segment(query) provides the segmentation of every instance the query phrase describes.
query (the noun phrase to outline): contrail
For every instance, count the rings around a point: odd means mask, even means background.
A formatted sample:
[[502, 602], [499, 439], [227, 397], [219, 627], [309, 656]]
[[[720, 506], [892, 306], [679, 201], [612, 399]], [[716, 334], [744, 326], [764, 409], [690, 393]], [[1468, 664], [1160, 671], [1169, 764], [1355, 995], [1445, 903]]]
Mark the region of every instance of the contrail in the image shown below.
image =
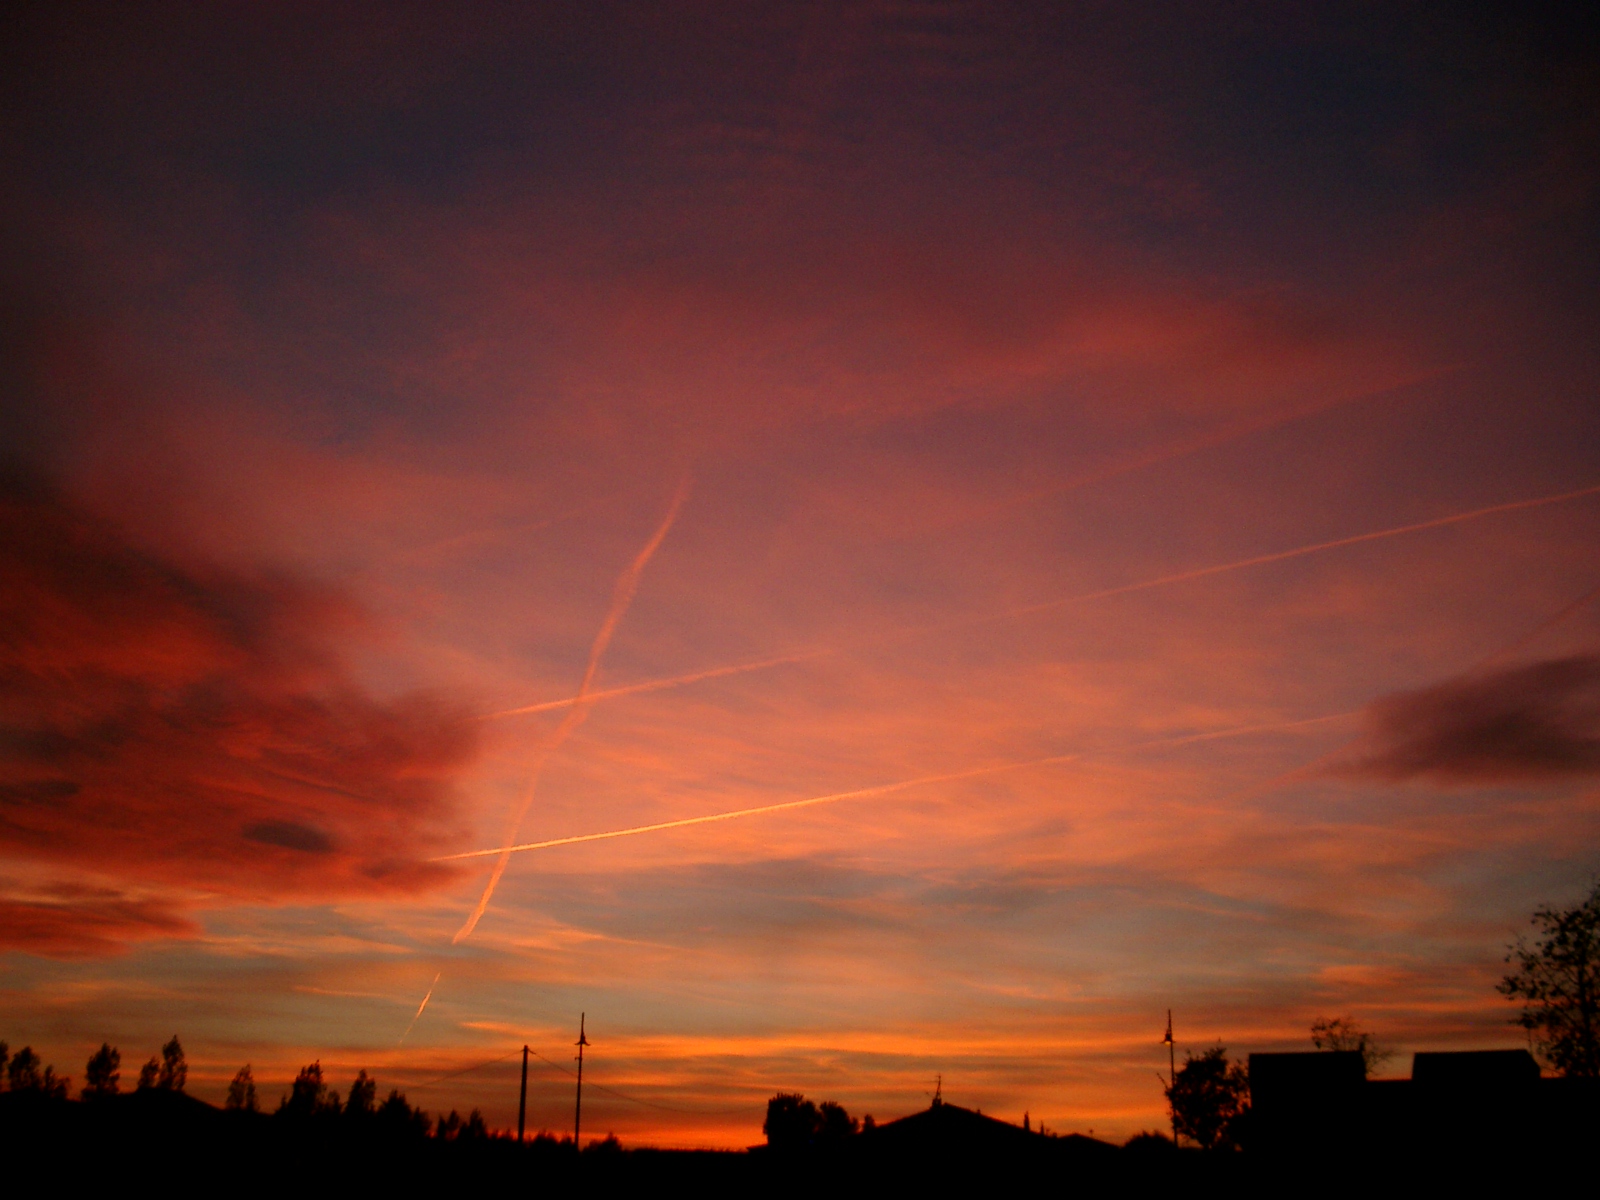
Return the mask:
[[[837, 652], [829, 648], [822, 648], [726, 666], [711, 668], [676, 676], [656, 679], [593, 692], [586, 698], [591, 702], [677, 687], [700, 681], [760, 670], [826, 656]], [[574, 698], [565, 698], [489, 713], [485, 719], [534, 714], [570, 707], [575, 703]]]
[[617, 838], [798, 809], [811, 806], [884, 795], [927, 784], [955, 781], [1042, 766], [1061, 764], [1125, 751], [1187, 744], [1327, 722], [1354, 716], [1352, 711], [1313, 718], [1254, 725], [1146, 741], [1099, 752], [1076, 752], [925, 776], [826, 795], [603, 832], [579, 835], [441, 856], [428, 861], [445, 862], [499, 855], [503, 857], [515, 853]]
[[1465, 674], [1477, 673], [1511, 656], [1536, 640], [1541, 636], [1600, 597], [1600, 585], [1586, 592], [1513, 641], [1471, 667]]
[[397, 1044], [403, 1043], [416, 1024], [429, 1002], [432, 993], [442, 975], [442, 970], [435, 977], [412, 1019]]
[[[1546, 506], [1600, 493], [1600, 484], [1572, 491], [1484, 507], [1428, 520], [1209, 566], [974, 617], [967, 617], [903, 630], [881, 636], [872, 645], [909, 640], [924, 635], [1008, 620], [1056, 608], [1165, 586], [1359, 544], [1466, 522], [1490, 515]], [[818, 648], [749, 662], [713, 668], [627, 685], [591, 694], [587, 699], [595, 701], [673, 688], [708, 679], [756, 671], [845, 652], [842, 648]], [[553, 711], [574, 705], [575, 697], [488, 713], [489, 718]]]
[[1423, 521], [1252, 557], [1021, 607], [963, 623], [983, 623], [1036, 613], [1069, 604], [1116, 596], [1318, 553], [1325, 551], [1456, 524], [1495, 514], [1545, 506], [1600, 493], [1600, 485], [1592, 485], [1584, 488], [1558, 494], [1494, 505]]
[[[550, 756], [585, 719], [593, 701], [590, 691], [604, 653], [637, 590], [644, 569], [667, 535], [688, 495], [689, 482], [687, 477], [679, 487], [659, 527], [616, 583], [609, 608], [593, 643], [584, 675], [567, 713], [537, 754], [521, 803], [508, 827], [507, 842], [513, 840], [529, 810], [543, 769]], [[484, 913], [509, 861], [509, 851], [501, 855], [475, 908], [451, 941], [454, 945], [469, 936]]]
[[1071, 478], [1010, 497], [980, 511], [978, 517], [1036, 502], [1189, 456], [1337, 409], [1390, 395], [1452, 374], [1462, 369], [1455, 365], [1412, 372], [1393, 383], [1240, 420], [1186, 440], [1165, 445], [1091, 469]]

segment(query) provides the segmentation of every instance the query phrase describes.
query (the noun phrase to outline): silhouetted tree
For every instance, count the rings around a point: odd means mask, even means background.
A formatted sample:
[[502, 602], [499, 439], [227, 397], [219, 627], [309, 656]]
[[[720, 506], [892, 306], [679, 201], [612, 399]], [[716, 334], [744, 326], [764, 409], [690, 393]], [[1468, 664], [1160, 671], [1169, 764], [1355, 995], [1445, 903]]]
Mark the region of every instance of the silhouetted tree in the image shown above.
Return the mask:
[[9, 1044], [0, 1039], [0, 1075], [2, 1077], [9, 1057]]
[[1186, 1051], [1185, 1062], [1166, 1091], [1179, 1135], [1188, 1137], [1207, 1150], [1237, 1147], [1242, 1117], [1248, 1111], [1249, 1085], [1245, 1066], [1228, 1060], [1225, 1048], [1219, 1044], [1198, 1056]]
[[1497, 989], [1510, 1000], [1523, 1002], [1523, 1012], [1513, 1021], [1527, 1029], [1539, 1053], [1562, 1075], [1593, 1078], [1600, 1075], [1600, 882], [1595, 884], [1585, 901], [1565, 911], [1543, 907], [1535, 911], [1531, 922], [1540, 930], [1531, 947], [1521, 938], [1504, 960], [1517, 966], [1515, 972], [1504, 977]]
[[439, 1118], [434, 1135], [437, 1139], [465, 1142], [488, 1140], [488, 1130], [480, 1110], [474, 1108], [464, 1120], [454, 1108], [447, 1116]]
[[412, 1109], [407, 1102], [406, 1097], [396, 1089], [392, 1089], [384, 1103], [377, 1109], [376, 1116], [380, 1127], [387, 1135], [395, 1137], [425, 1137], [429, 1134], [432, 1122], [428, 1114], [420, 1109]]
[[871, 1114], [865, 1114], [861, 1120], [861, 1132], [866, 1133], [875, 1130], [876, 1126], [876, 1122]]
[[7, 1069], [8, 1088], [13, 1092], [38, 1091], [42, 1089], [41, 1063], [37, 1054], [31, 1050], [31, 1046], [25, 1046], [13, 1056]]
[[153, 1056], [141, 1066], [135, 1089], [141, 1091], [151, 1090], [156, 1087], [161, 1065], [160, 1060]]
[[56, 1099], [66, 1099], [70, 1085], [70, 1077], [56, 1075], [53, 1066], [41, 1067], [41, 1058], [26, 1045], [12, 1057], [6, 1069], [9, 1090], [16, 1092], [33, 1093]]
[[809, 1146], [819, 1127], [820, 1115], [815, 1104], [798, 1093], [779, 1093], [769, 1100], [762, 1130], [770, 1147], [781, 1150], [797, 1150]]
[[1392, 1049], [1381, 1046], [1372, 1035], [1359, 1028], [1352, 1018], [1320, 1018], [1313, 1022], [1309, 1033], [1314, 1046], [1317, 1050], [1338, 1051], [1355, 1051], [1361, 1054], [1365, 1072], [1369, 1075], [1395, 1054]]
[[304, 1118], [338, 1112], [340, 1107], [337, 1093], [327, 1089], [319, 1060], [301, 1069], [293, 1083], [291, 1093], [280, 1105], [279, 1112], [290, 1117]]
[[832, 1142], [846, 1139], [859, 1131], [859, 1123], [851, 1118], [844, 1106], [832, 1101], [823, 1101], [818, 1108], [818, 1123], [816, 1134], [818, 1140]]
[[175, 1034], [161, 1049], [162, 1060], [158, 1070], [155, 1086], [161, 1089], [181, 1092], [186, 1088], [187, 1068], [185, 1054], [178, 1038]]
[[246, 1064], [235, 1075], [229, 1085], [224, 1106], [226, 1110], [254, 1112], [259, 1111], [257, 1092], [250, 1064]]
[[85, 1084], [82, 1094], [85, 1099], [115, 1095], [119, 1090], [120, 1051], [104, 1042], [100, 1049], [88, 1059], [85, 1070]]
[[345, 1108], [346, 1115], [365, 1116], [370, 1115], [374, 1112], [376, 1091], [376, 1085], [363, 1068], [351, 1085]]

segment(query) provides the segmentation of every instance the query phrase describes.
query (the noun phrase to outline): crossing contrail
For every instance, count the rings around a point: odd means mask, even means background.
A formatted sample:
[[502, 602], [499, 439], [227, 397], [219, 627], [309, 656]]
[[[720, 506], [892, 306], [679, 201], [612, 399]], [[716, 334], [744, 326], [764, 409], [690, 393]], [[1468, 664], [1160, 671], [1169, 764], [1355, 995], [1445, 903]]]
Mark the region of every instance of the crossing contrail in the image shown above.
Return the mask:
[[1133, 750], [1166, 747], [1325, 723], [1354, 716], [1356, 712], [1345, 712], [1313, 718], [1260, 724], [1145, 741], [1108, 750], [1071, 753], [991, 765], [954, 772], [929, 775], [825, 795], [609, 831], [571, 836], [440, 856], [428, 861], [445, 862], [501, 855], [501, 863], [509, 854], [650, 833], [780, 812], [843, 801], [885, 795], [923, 785], [956, 781], [1050, 765], [1056, 765]]
[[[617, 581], [607, 613], [593, 642], [584, 675], [564, 718], [538, 752], [521, 802], [508, 828], [507, 842], [514, 839], [531, 806], [542, 771], [550, 756], [585, 719], [592, 704], [591, 688], [606, 649], [637, 590], [644, 569], [666, 537], [687, 497], [689, 484], [686, 478], [676, 492], [665, 516], [653, 535]], [[501, 855], [475, 908], [451, 940], [455, 944], [470, 936], [486, 909], [509, 861], [508, 852]]]
[[[1581, 489], [1474, 509], [1427, 520], [1208, 566], [986, 614], [904, 629], [880, 636], [870, 645], [879, 646], [940, 632], [1009, 620], [1075, 604], [1153, 589], [1337, 549], [1461, 523], [1496, 514], [1547, 506], [1600, 493], [1600, 484]], [[589, 694], [590, 702], [674, 688], [709, 679], [758, 671], [847, 652], [846, 648], [823, 647], [645, 681]], [[492, 718], [539, 713], [571, 707], [577, 699], [565, 698], [486, 714]]]

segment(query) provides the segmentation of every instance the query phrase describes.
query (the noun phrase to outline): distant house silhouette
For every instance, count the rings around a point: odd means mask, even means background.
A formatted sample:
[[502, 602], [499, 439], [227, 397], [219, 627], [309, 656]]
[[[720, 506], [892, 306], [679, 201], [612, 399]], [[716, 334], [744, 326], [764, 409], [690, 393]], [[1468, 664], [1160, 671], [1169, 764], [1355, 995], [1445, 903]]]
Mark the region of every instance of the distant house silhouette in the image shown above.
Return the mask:
[[1118, 1147], [1080, 1134], [1051, 1137], [956, 1105], [938, 1100], [924, 1110], [880, 1125], [860, 1135], [863, 1150], [871, 1155], [928, 1161], [998, 1158], [1011, 1160], [1040, 1158], [1067, 1159], [1114, 1155]]

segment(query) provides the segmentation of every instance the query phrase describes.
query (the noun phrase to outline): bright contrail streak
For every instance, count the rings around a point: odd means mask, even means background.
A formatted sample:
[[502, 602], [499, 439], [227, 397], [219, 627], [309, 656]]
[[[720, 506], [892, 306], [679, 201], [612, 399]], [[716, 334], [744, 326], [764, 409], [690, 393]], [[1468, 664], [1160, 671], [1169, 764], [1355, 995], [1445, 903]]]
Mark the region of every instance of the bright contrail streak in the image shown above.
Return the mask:
[[442, 975], [442, 970], [435, 977], [412, 1019], [397, 1044], [402, 1043], [412, 1030], [428, 1004], [433, 991]]
[[1100, 752], [1077, 752], [926, 776], [826, 795], [603, 832], [579, 835], [441, 856], [428, 861], [443, 862], [501, 855], [503, 860], [509, 854], [636, 835], [767, 814], [838, 802], [884, 795], [927, 784], [955, 781], [1049, 765], [1057, 765], [1112, 753], [1185, 744], [1298, 727], [1346, 718], [1356, 714], [1348, 712], [1295, 721], [1269, 723], [1146, 741]]
[[[907, 640], [923, 635], [1007, 620], [1056, 608], [1156, 588], [1360, 544], [1470, 521], [1489, 515], [1546, 506], [1600, 493], [1600, 484], [1568, 492], [1490, 506], [1428, 520], [1167, 575], [980, 616], [963, 618], [899, 631], [878, 639], [874, 645]], [[590, 694], [588, 700], [595, 701], [673, 688], [708, 679], [740, 674], [841, 653], [839, 648], [821, 648], [642, 682]], [[497, 717], [537, 713], [571, 707], [576, 699], [568, 698], [505, 710], [487, 715]]]
[[[531, 806], [543, 768], [550, 756], [585, 719], [593, 702], [591, 688], [606, 649], [637, 590], [644, 569], [666, 537], [687, 497], [689, 482], [686, 478], [678, 489], [663, 520], [650, 539], [617, 581], [609, 608], [593, 643], [584, 675], [567, 713], [537, 755], [520, 805], [508, 828], [507, 842], [514, 840]], [[470, 936], [486, 909], [509, 861], [509, 851], [501, 855], [475, 908], [451, 942], [455, 944]]]

